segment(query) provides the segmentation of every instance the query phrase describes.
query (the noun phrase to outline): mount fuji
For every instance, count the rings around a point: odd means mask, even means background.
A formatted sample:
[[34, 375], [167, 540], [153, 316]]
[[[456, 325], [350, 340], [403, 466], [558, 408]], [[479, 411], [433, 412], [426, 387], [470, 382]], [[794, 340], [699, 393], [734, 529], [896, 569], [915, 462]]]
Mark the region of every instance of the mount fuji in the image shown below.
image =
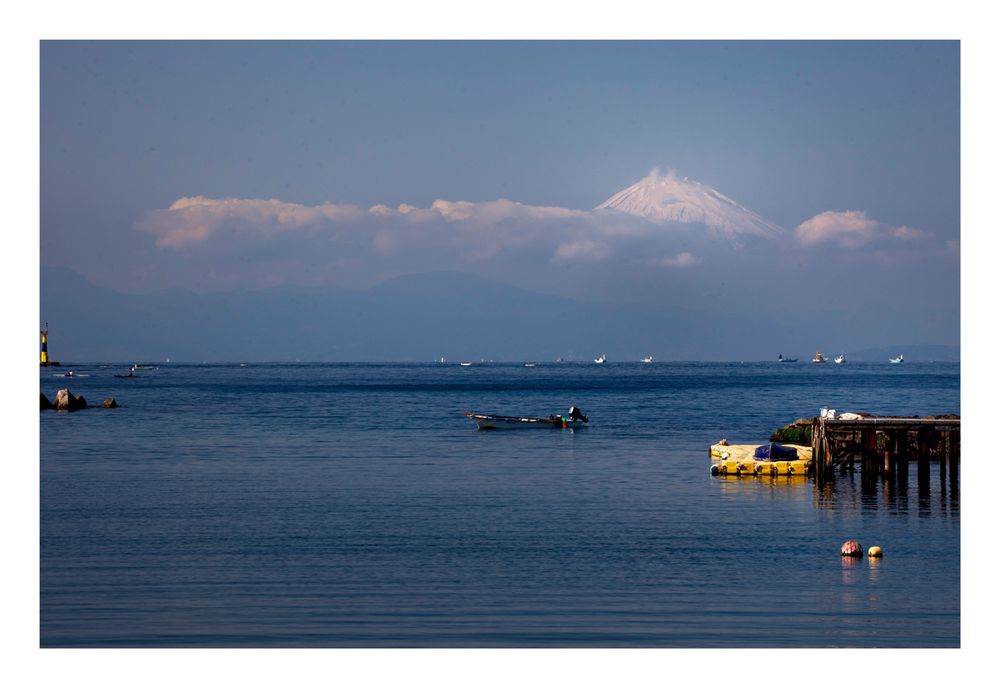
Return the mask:
[[617, 193], [595, 208], [595, 211], [610, 210], [646, 218], [653, 221], [667, 223], [702, 224], [711, 231], [731, 239], [746, 235], [770, 238], [776, 238], [785, 233], [783, 229], [708, 186], [683, 178], [679, 178], [671, 171], [664, 175], [655, 168], [647, 177]]

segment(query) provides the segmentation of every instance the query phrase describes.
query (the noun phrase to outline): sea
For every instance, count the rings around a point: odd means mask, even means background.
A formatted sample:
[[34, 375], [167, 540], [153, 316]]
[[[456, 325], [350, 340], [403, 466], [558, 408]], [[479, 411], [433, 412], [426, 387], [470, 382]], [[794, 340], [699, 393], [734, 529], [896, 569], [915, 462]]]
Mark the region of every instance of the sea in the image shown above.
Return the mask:
[[[960, 364], [907, 362], [899, 366], [882, 363], [540, 363], [310, 364], [155, 364], [129, 378], [126, 363], [40, 368], [40, 391], [51, 400], [62, 387], [86, 398], [89, 408], [72, 413], [40, 412], [40, 646], [65, 648], [274, 648], [279, 647], [388, 648], [697, 648], [960, 647], [960, 480], [933, 467], [924, 481], [913, 463], [904, 477], [862, 486], [859, 474], [840, 475], [822, 489], [806, 478], [712, 476], [708, 451], [713, 442], [764, 443], [776, 428], [825, 409], [909, 416], [960, 413]], [[590, 417], [586, 428], [479, 431], [464, 412], [549, 416], [573, 405]], [[882, 559], [840, 557], [840, 546], [848, 538], [884, 550]], [[99, 407], [112, 396], [120, 408]]]

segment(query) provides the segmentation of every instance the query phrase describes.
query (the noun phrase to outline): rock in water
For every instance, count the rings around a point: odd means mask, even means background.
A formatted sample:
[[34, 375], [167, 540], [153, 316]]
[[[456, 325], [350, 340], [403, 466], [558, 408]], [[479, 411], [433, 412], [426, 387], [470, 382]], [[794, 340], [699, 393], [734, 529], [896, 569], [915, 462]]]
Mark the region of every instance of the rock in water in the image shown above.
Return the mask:
[[801, 418], [771, 434], [769, 441], [774, 442], [803, 445], [810, 446], [812, 439], [812, 419]]
[[103, 408], [118, 408], [119, 406], [114, 398], [108, 398], [104, 400], [103, 404]]
[[841, 546], [841, 555], [847, 557], [861, 557], [863, 553], [861, 545], [855, 540], [848, 540]]
[[75, 397], [70, 393], [68, 389], [62, 389], [57, 392], [55, 399], [55, 409], [62, 411], [69, 411], [71, 406], [71, 400], [75, 401]]
[[86, 408], [86, 400], [83, 396], [78, 397], [74, 395], [67, 389], [62, 389], [57, 392], [55, 403], [55, 409], [61, 411], [75, 411], [81, 409]]
[[47, 398], [42, 392], [40, 395], [40, 410], [44, 410], [53, 409], [54, 405]]

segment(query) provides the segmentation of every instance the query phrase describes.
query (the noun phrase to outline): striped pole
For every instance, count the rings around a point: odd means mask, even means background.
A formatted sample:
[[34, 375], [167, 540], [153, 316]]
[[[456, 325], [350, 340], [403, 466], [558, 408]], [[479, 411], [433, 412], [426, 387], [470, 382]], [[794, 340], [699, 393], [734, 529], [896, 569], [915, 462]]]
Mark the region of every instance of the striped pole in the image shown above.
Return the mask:
[[45, 328], [40, 332], [41, 336], [41, 348], [40, 361], [41, 365], [45, 365], [48, 363], [47, 348], [47, 337], [48, 333], [47, 324], [46, 322]]

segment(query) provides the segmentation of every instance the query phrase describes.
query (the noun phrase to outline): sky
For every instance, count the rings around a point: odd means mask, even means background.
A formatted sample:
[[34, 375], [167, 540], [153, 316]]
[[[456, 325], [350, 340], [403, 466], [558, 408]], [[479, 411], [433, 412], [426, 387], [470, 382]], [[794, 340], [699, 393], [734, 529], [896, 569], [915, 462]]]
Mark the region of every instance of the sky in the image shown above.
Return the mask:
[[[680, 305], [720, 313], [766, 308], [802, 310], [819, 299], [881, 310], [858, 314], [865, 328], [878, 321], [924, 343], [958, 344], [960, 179], [959, 45], [957, 41], [539, 41], [45, 41], [41, 42], [41, 265], [71, 269], [98, 285], [136, 294], [176, 287], [204, 292], [314, 284], [363, 289], [402, 275], [439, 271], [465, 272], [550, 294], [616, 302]], [[784, 231], [770, 243], [738, 246], [691, 234], [690, 227], [609, 219], [592, 209], [653, 172], [705, 184]], [[919, 322], [926, 310], [932, 311], [932, 342]]]

